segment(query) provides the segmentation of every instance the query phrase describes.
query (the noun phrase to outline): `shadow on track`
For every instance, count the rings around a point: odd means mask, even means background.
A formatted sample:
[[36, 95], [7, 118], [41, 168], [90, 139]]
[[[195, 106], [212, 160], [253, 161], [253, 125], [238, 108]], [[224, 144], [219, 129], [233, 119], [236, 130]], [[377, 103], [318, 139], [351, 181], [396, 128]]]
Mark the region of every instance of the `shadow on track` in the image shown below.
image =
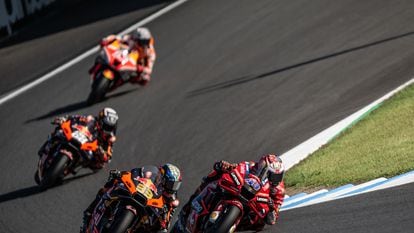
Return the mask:
[[165, 4], [166, 1], [160, 0], [127, 0], [121, 2], [109, 0], [60, 0], [49, 6], [49, 8], [30, 17], [31, 22], [19, 23], [13, 26], [13, 30], [19, 32], [11, 37], [0, 42], [0, 48], [6, 47], [53, 34], [75, 28], [95, 22], [122, 15], [135, 11], [157, 5]]
[[[35, 195], [47, 191], [45, 190], [43, 191], [36, 185], [30, 187], [24, 188], [18, 190], [3, 194], [0, 195], [0, 203], [1, 203], [13, 200], [20, 198], [23, 198]], [[64, 185], [78, 179], [95, 174], [96, 173], [91, 172], [71, 177], [64, 180], [63, 181], [60, 185]], [[58, 184], [54, 187], [59, 186]]]
[[266, 78], [272, 75], [280, 73], [297, 68], [311, 64], [328, 59], [336, 57], [353, 52], [371, 47], [392, 41], [406, 37], [414, 35], [414, 31], [409, 32], [401, 34], [369, 43], [347, 49], [323, 56], [312, 59], [302, 62], [297, 63], [292, 65], [277, 69], [271, 71], [258, 74], [254, 74], [245, 76], [231, 80], [226, 81], [218, 83], [205, 87], [194, 90], [187, 93], [186, 97], [193, 97], [222, 89], [230, 88], [237, 85], [243, 84], [260, 79]]
[[[86, 103], [86, 99], [85, 101], [81, 101], [76, 103], [70, 104], [66, 106], [58, 108], [49, 112], [49, 113], [30, 119], [24, 122], [24, 124], [27, 124], [36, 121], [44, 120], [45, 119], [56, 116], [63, 115], [66, 113], [82, 109], [91, 106]], [[127, 90], [116, 93], [106, 96], [104, 100], [100, 102], [104, 102], [108, 100], [108, 99], [115, 98], [125, 95], [138, 89], [139, 88], [135, 88], [133, 89]]]

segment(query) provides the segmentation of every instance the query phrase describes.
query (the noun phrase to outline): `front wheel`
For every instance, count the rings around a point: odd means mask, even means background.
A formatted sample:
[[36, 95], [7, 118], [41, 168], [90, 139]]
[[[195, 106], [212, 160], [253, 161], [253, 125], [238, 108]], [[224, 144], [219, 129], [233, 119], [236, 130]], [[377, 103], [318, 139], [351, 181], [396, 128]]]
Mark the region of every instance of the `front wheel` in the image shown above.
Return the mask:
[[111, 81], [101, 75], [94, 80], [94, 81], [92, 85], [92, 89], [90, 94], [89, 95], [87, 100], [87, 104], [91, 105], [100, 101], [103, 100], [104, 97], [109, 88], [110, 83]]
[[236, 221], [239, 216], [241, 212], [239, 208], [235, 206], [231, 205], [229, 205], [222, 213], [220, 217], [216, 220], [216, 222], [209, 226], [205, 231], [207, 233], [226, 233], [230, 232], [230, 230], [234, 231], [236, 229], [232, 229], [232, 227]]
[[66, 155], [62, 154], [58, 154], [54, 159], [52, 163], [46, 170], [42, 179], [39, 184], [41, 188], [42, 189], [46, 189], [52, 186], [57, 182], [63, 179], [64, 175], [64, 171], [69, 160], [69, 159]]
[[119, 214], [116, 214], [116, 216], [113, 222], [107, 232], [114, 233], [126, 233], [128, 229], [134, 220], [135, 216], [132, 212], [126, 209], [122, 209], [124, 210], [120, 210]]
[[171, 229], [170, 233], [184, 233], [183, 229], [182, 228], [183, 223], [181, 223], [185, 220], [182, 219], [181, 212], [177, 220]]

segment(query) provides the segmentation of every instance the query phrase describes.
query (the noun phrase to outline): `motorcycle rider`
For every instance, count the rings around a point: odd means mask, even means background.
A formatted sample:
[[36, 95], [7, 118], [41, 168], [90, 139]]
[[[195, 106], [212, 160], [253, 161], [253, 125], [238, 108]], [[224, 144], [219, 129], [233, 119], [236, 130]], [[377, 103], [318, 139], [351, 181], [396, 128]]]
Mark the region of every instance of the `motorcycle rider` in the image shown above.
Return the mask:
[[[136, 62], [137, 66], [138, 76], [130, 77], [129, 82], [139, 84], [143, 86], [147, 85], [151, 78], [153, 68], [156, 58], [156, 54], [154, 46], [154, 39], [149, 29], [145, 27], [139, 27], [131, 33], [123, 36], [110, 35], [102, 39], [100, 43], [101, 47], [105, 46], [111, 43], [115, 40], [118, 40], [127, 45], [131, 51], [137, 51], [139, 55], [138, 59]], [[93, 68], [90, 71], [91, 74]]]
[[279, 217], [279, 210], [284, 201], [285, 191], [283, 178], [284, 174], [284, 166], [280, 157], [272, 154], [265, 154], [257, 162], [249, 161], [243, 161], [238, 164], [236, 163], [230, 163], [223, 160], [215, 163], [211, 172], [205, 177], [200, 185], [182, 209], [183, 218], [187, 218], [191, 207], [191, 203], [208, 184], [219, 179], [223, 173], [231, 172], [231, 171], [239, 166], [247, 166], [246, 171], [250, 171], [250, 173], [255, 175], [263, 181], [261, 182], [269, 182], [270, 186], [270, 193], [269, 212], [265, 218], [263, 223], [259, 223], [258, 225], [238, 226], [244, 230], [250, 230], [259, 231], [264, 228], [265, 224], [274, 225]]
[[[161, 218], [159, 220], [158, 232], [167, 232], [174, 214], [179, 204], [179, 200], [177, 196], [177, 193], [181, 185], [182, 179], [180, 169], [173, 164], [167, 163], [158, 167], [149, 165], [132, 169], [130, 172], [133, 179], [137, 179], [141, 177], [147, 178], [151, 178], [159, 191], [164, 198], [166, 204], [160, 214]], [[106, 184], [97, 193], [96, 197], [84, 212], [82, 232], [84, 232], [92, 214], [94, 209], [103, 195], [117, 183], [119, 179], [125, 171], [111, 170]]]
[[[99, 150], [96, 151], [92, 161], [89, 165], [91, 169], [95, 170], [103, 168], [105, 164], [111, 160], [113, 151], [113, 145], [116, 140], [116, 131], [118, 118], [118, 115], [114, 109], [106, 107], [99, 111], [98, 116], [95, 117], [91, 115], [83, 116], [85, 115], [76, 115], [60, 117], [55, 118], [51, 123], [58, 126], [64, 122], [70, 120], [72, 124], [78, 124], [86, 126], [89, 130], [90, 133], [94, 134], [94, 135], [98, 141], [99, 146]], [[41, 158], [44, 155], [49, 153], [58, 143], [62, 134], [62, 130], [60, 127], [56, 127], [55, 131], [51, 133], [48, 139], [39, 150], [38, 153]]]

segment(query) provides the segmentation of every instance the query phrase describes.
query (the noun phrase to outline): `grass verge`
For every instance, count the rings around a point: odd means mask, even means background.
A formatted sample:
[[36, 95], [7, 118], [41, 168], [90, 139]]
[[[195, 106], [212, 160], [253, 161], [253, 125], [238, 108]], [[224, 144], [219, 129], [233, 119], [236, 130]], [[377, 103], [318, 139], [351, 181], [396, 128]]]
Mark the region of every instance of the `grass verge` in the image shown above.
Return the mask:
[[385, 102], [351, 127], [345, 130], [329, 143], [320, 149], [305, 160], [292, 168], [287, 172], [285, 178], [288, 194], [306, 190], [310, 190], [321, 187], [335, 187], [350, 183], [357, 184], [380, 177], [391, 177], [414, 169], [414, 85], [410, 85]]

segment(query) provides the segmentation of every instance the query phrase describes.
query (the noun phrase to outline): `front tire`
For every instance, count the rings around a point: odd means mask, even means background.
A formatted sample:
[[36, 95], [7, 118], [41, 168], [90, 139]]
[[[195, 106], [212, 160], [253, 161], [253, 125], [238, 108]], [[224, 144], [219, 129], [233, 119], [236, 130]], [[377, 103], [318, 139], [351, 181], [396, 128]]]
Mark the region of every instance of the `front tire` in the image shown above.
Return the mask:
[[128, 229], [134, 220], [135, 216], [132, 212], [126, 209], [123, 209], [117, 214], [115, 219], [107, 232], [110, 233], [123, 233], [127, 232]]
[[38, 172], [38, 171], [37, 169], [34, 175], [34, 179], [37, 185], [41, 184], [40, 183]]
[[90, 94], [89, 95], [87, 100], [87, 104], [89, 105], [102, 101], [106, 93], [107, 92], [111, 81], [101, 75], [95, 79], [95, 80], [92, 85], [92, 89]]
[[52, 163], [47, 169], [44, 176], [39, 185], [40, 185], [41, 189], [46, 189], [52, 186], [57, 182], [63, 179], [64, 175], [64, 171], [69, 160], [69, 159], [66, 155], [62, 154], [58, 154], [55, 158]]
[[181, 215], [181, 212], [177, 220], [174, 224], [172, 228], [171, 229], [170, 233], [184, 233], [184, 232], [181, 228], [183, 224], [184, 219], [183, 221], [182, 217], [183, 218]]
[[235, 222], [239, 216], [241, 212], [239, 208], [235, 206], [231, 205], [229, 205], [225, 211], [223, 211], [222, 215], [217, 219], [215, 223], [208, 227], [207, 228], [205, 232], [208, 233], [228, 233]]

